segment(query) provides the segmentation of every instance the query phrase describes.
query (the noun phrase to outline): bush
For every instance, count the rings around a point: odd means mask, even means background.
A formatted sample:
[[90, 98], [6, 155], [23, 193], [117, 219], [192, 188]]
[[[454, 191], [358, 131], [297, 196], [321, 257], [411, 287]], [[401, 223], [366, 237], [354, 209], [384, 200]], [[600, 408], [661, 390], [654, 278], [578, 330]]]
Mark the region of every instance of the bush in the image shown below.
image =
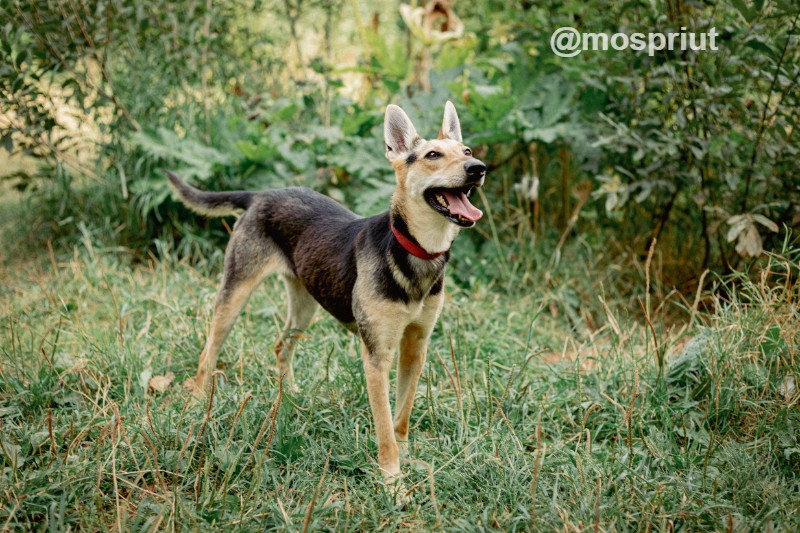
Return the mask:
[[[486, 2], [455, 7], [467, 30], [460, 39], [425, 44], [396, 13], [382, 23], [376, 14], [369, 26], [357, 11], [355, 30], [336, 34], [351, 5], [332, 0], [313, 5], [236, 2], [207, 6], [194, 2], [140, 4], [119, 0], [90, 7], [60, 0], [41, 0], [25, 6], [8, 2], [1, 7], [7, 23], [0, 33], [3, 58], [0, 101], [7, 111], [0, 130], [6, 148], [32, 156], [42, 163], [37, 173], [10, 175], [16, 185], [39, 196], [74, 197], [55, 212], [61, 231], [106, 219], [118, 242], [140, 255], [160, 240], [177, 241], [182, 254], [208, 253], [218, 242], [194, 235], [225, 234], [219, 223], [192, 232], [198, 221], [170, 197], [162, 172], [169, 167], [207, 189], [276, 187], [298, 184], [314, 187], [368, 215], [385, 207], [393, 182], [380, 142], [383, 105], [392, 100], [406, 106], [423, 131], [435, 132], [444, 100], [455, 99], [467, 138], [492, 171], [486, 193], [496, 225], [492, 239], [503, 241], [500, 260], [508, 265], [534, 260], [525, 251], [536, 232], [595, 235], [592, 240], [617, 242], [615, 253], [644, 254], [654, 239], [660, 239], [665, 283], [689, 289], [705, 267], [728, 271], [782, 242], [784, 227], [800, 223], [795, 125], [800, 68], [796, 13], [787, 2], [721, 5], [587, 2], [583, 4]], [[551, 31], [567, 25], [594, 32], [706, 31], [714, 26], [721, 35], [719, 52], [663, 52], [652, 57], [630, 51], [586, 52], [575, 58], [558, 58], [548, 49]], [[358, 37], [358, 63], [352, 67], [338, 67], [337, 44]], [[297, 35], [319, 28], [320, 46], [313, 55], [304, 50]], [[84, 204], [99, 196], [105, 200], [88, 214]], [[275, 23], [265, 28], [254, 22], [269, 13]], [[79, 127], [67, 121], [66, 112], [76, 115]]]

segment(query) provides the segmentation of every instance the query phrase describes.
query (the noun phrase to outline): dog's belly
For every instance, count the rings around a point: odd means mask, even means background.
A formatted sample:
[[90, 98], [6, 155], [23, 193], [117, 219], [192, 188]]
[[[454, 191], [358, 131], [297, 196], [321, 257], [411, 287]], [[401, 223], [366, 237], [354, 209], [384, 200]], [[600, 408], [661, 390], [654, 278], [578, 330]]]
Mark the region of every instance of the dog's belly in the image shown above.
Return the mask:
[[343, 287], [338, 287], [335, 285], [315, 284], [310, 286], [304, 281], [309, 292], [321, 306], [324, 309], [341, 323], [350, 329], [349, 324], [355, 324], [355, 319], [352, 307], [352, 284], [349, 292]]
[[334, 235], [324, 231], [316, 231], [313, 239], [303, 240], [294, 251], [294, 272], [303, 283], [307, 290], [322, 307], [335, 318], [345, 325], [355, 321], [352, 305], [353, 288], [357, 279], [356, 252], [346, 231]]

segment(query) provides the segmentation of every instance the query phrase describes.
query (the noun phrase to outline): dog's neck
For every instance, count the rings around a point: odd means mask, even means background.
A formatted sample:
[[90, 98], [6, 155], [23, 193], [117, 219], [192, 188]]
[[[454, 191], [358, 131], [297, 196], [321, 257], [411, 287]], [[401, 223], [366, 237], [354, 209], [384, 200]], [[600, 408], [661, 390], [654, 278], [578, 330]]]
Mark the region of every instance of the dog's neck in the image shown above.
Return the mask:
[[417, 206], [407, 203], [402, 203], [397, 200], [395, 191], [392, 197], [390, 212], [390, 221], [393, 226], [413, 239], [423, 250], [432, 255], [442, 253], [449, 250], [453, 241], [459, 232], [460, 228], [426, 206]]

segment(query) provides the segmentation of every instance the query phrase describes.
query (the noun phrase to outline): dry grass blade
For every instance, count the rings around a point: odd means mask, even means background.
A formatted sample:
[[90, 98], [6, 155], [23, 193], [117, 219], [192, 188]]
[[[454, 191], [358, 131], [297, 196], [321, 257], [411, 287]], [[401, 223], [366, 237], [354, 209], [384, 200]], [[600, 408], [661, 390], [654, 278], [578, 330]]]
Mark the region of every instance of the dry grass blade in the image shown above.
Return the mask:
[[312, 496], [312, 498], [306, 510], [303, 523], [302, 532], [305, 533], [308, 531], [316, 502], [321, 487], [328, 470], [331, 452], [329, 449], [321, 476]]

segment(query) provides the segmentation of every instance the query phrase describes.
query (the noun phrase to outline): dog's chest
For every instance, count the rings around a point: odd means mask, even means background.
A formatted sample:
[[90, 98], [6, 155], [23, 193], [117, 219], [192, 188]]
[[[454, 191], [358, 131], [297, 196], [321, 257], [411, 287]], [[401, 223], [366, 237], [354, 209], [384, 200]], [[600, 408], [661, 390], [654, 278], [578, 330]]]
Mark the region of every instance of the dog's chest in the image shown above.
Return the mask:
[[389, 254], [385, 275], [391, 278], [386, 285], [395, 286], [396, 294], [394, 299], [399, 299], [408, 305], [409, 311], [413, 311], [428, 295], [436, 295], [441, 291], [441, 287], [445, 265], [445, 259], [421, 260], [405, 257], [400, 260]]
[[412, 300], [407, 303], [401, 304], [400, 303], [398, 311], [402, 321], [407, 325], [417, 321], [423, 313], [424, 307], [424, 300]]

